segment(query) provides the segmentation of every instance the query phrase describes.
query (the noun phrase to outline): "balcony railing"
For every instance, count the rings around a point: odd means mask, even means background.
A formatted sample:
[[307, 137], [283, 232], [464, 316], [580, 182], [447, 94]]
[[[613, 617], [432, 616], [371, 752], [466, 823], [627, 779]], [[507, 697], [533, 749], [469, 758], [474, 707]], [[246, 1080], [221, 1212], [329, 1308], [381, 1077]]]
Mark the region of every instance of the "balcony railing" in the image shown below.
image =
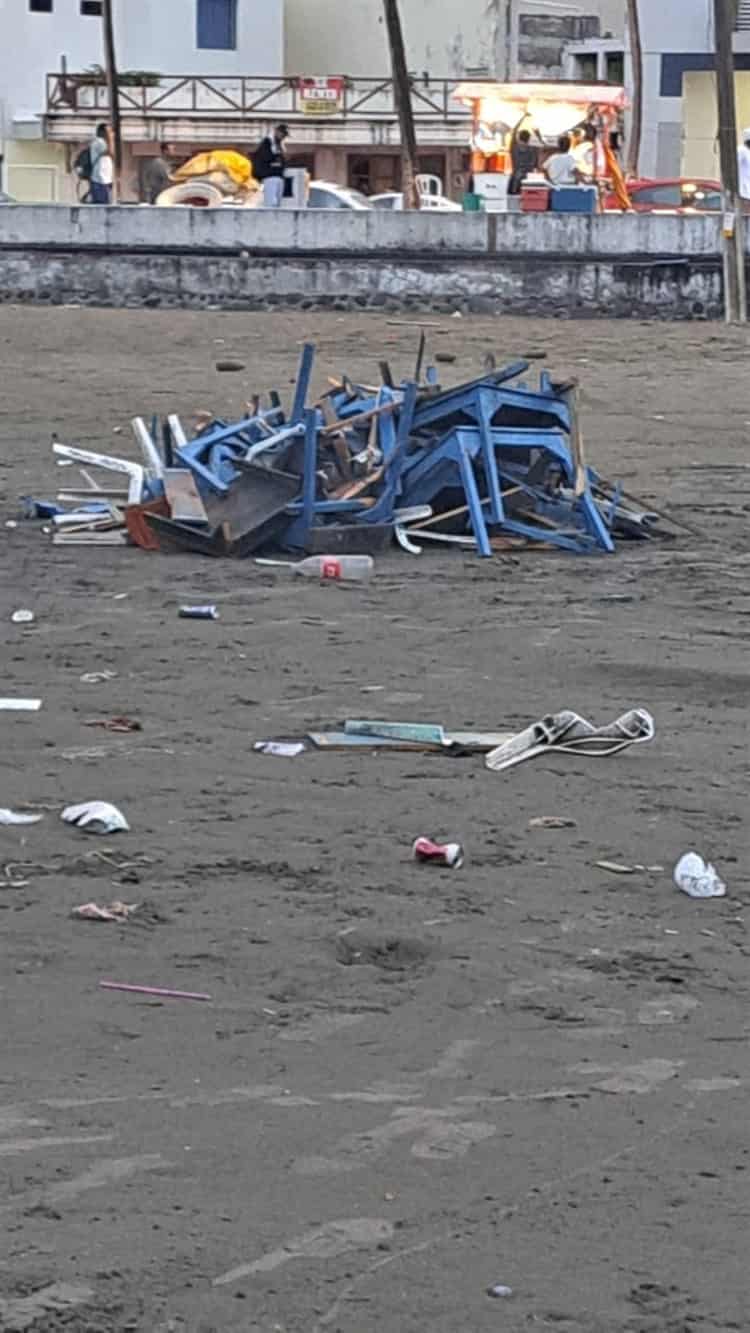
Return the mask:
[[[396, 109], [391, 78], [344, 78], [339, 100], [329, 114], [308, 115], [299, 79], [256, 76], [185, 76], [169, 75], [148, 84], [119, 83], [119, 108], [122, 117], [164, 117], [191, 116], [265, 120], [302, 118], [306, 121], [371, 121], [396, 119]], [[107, 113], [109, 104], [107, 85], [94, 74], [48, 74], [46, 80], [46, 111], [49, 116], [87, 116]], [[470, 117], [470, 109], [453, 98], [457, 86], [467, 80], [416, 78], [411, 81], [412, 104], [415, 121], [438, 123], [465, 121]]]

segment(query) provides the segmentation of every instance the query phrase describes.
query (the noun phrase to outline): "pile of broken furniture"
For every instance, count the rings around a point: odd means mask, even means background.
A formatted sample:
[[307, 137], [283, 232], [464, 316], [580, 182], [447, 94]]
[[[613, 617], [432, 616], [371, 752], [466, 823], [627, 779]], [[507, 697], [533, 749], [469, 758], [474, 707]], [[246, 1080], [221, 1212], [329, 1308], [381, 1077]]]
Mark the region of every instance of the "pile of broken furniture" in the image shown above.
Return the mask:
[[[419, 553], [423, 541], [473, 548], [481, 556], [526, 547], [582, 552], [613, 552], [616, 537], [647, 539], [657, 535], [656, 514], [646, 511], [586, 465], [579, 418], [578, 387], [574, 382], [556, 385], [545, 371], [534, 388], [521, 380], [529, 365], [522, 360], [452, 388], [441, 388], [431, 366], [422, 380], [423, 339], [414, 378], [395, 384], [388, 364], [381, 363], [379, 385], [362, 385], [341, 377], [316, 401], [308, 402], [314, 355], [312, 344], [304, 347], [289, 412], [273, 391], [264, 407], [256, 396], [240, 421], [206, 420], [189, 440], [178, 416], [132, 421], [141, 461], [133, 462], [54, 442], [57, 459], [80, 465], [86, 487], [64, 492], [60, 500], [76, 506], [73, 511], [51, 513], [56, 542], [133, 543], [148, 549], [244, 557], [269, 547], [319, 554], [376, 553], [395, 539], [407, 551]], [[103, 490], [90, 474], [95, 467], [124, 475], [118, 489]]]

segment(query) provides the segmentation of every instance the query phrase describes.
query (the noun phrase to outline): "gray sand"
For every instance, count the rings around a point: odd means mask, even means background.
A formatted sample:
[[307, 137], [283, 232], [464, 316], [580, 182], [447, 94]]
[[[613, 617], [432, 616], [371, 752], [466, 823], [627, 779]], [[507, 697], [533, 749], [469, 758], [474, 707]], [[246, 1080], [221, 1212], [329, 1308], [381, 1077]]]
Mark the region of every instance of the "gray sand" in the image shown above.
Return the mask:
[[[25, 885], [0, 888], [2, 1037], [0, 1329], [72, 1332], [290, 1333], [699, 1333], [747, 1329], [748, 997], [747, 673], [750, 476], [746, 335], [709, 326], [443, 319], [431, 347], [457, 354], [446, 383], [477, 374], [489, 348], [500, 358], [543, 349], [555, 374], [582, 376], [589, 461], [650, 502], [668, 507], [703, 533], [595, 559], [533, 552], [483, 563], [470, 554], [387, 555], [369, 587], [320, 587], [254, 566], [116, 550], [52, 549], [34, 522], [3, 530], [3, 693], [42, 696], [39, 715], [2, 715], [2, 806], [41, 802], [46, 819], [29, 829], [0, 829], [2, 877]], [[50, 432], [89, 448], [129, 452], [132, 414], [208, 408], [229, 417], [257, 387], [288, 391], [302, 337], [318, 339], [319, 371], [371, 378], [383, 354], [404, 374], [413, 366], [417, 332], [376, 318], [3, 309], [0, 478], [3, 523], [22, 494], [51, 495], [72, 477], [51, 462]], [[655, 713], [658, 740], [613, 759], [542, 758], [497, 776], [477, 758], [316, 754], [289, 761], [254, 755], [252, 741], [370, 714], [488, 729], [515, 728], [566, 705], [603, 722], [635, 704]], [[716, 861], [731, 889], [726, 900], [696, 904], [673, 889], [670, 869], [689, 846]], [[133, 832], [110, 840], [88, 839], [58, 820], [61, 805], [98, 796], [122, 806]], [[409, 845], [422, 832], [464, 841], [468, 862], [457, 873], [411, 863]], [[147, 905], [128, 927], [73, 921], [75, 904], [119, 898]], [[210, 992], [211, 1004], [149, 999], [99, 990], [100, 978]], [[114, 713], [140, 718], [142, 733], [119, 737], [81, 724]], [[177, 620], [183, 601], [218, 603], [218, 623]], [[621, 877], [595, 867], [600, 859], [665, 868]], [[574, 829], [528, 829], [532, 817], [570, 815]], [[246, 374], [217, 375], [217, 356], [247, 361]], [[15, 607], [35, 610], [33, 629], [9, 624]], [[81, 674], [115, 670], [107, 684], [82, 685]], [[512, 1287], [512, 1297], [487, 1296], [495, 1282]]]

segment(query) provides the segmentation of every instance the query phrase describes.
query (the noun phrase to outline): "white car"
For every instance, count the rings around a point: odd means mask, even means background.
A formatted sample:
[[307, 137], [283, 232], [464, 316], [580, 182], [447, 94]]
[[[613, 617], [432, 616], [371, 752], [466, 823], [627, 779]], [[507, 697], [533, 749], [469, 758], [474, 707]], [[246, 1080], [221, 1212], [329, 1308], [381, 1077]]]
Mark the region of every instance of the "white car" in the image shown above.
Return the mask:
[[[462, 212], [461, 205], [440, 194], [431, 194], [421, 193], [420, 198], [420, 210], [432, 210], [456, 212]], [[403, 194], [394, 192], [390, 192], [370, 197], [371, 206], [379, 210], [403, 210]]]
[[372, 209], [372, 202], [368, 198], [357, 190], [329, 182], [314, 179], [309, 186], [307, 197], [307, 207], [317, 209], [339, 209], [361, 211]]

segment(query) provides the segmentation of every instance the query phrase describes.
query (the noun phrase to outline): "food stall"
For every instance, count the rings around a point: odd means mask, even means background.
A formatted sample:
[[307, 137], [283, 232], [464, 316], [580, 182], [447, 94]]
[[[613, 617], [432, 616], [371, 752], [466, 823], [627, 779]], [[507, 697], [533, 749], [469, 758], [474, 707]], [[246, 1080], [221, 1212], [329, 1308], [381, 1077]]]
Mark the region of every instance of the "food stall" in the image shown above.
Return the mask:
[[[596, 211], [600, 188], [606, 183], [625, 209], [631, 206], [614, 144], [622, 142], [623, 121], [628, 102], [624, 88], [606, 84], [531, 81], [514, 83], [464, 83], [457, 88], [454, 97], [472, 108], [472, 159], [473, 193], [481, 198], [489, 211], [507, 211], [511, 206], [508, 192], [512, 171], [512, 151], [521, 131], [528, 130], [531, 144], [538, 149], [539, 167], [528, 189], [547, 190], [544, 163], [556, 151], [558, 138], [565, 133], [571, 137], [573, 155], [588, 153], [586, 174], [590, 183], [573, 188], [595, 192], [577, 206], [574, 195], [565, 211]], [[583, 126], [594, 126], [597, 132], [593, 145], [583, 139]], [[530, 204], [537, 211], [540, 204]]]

